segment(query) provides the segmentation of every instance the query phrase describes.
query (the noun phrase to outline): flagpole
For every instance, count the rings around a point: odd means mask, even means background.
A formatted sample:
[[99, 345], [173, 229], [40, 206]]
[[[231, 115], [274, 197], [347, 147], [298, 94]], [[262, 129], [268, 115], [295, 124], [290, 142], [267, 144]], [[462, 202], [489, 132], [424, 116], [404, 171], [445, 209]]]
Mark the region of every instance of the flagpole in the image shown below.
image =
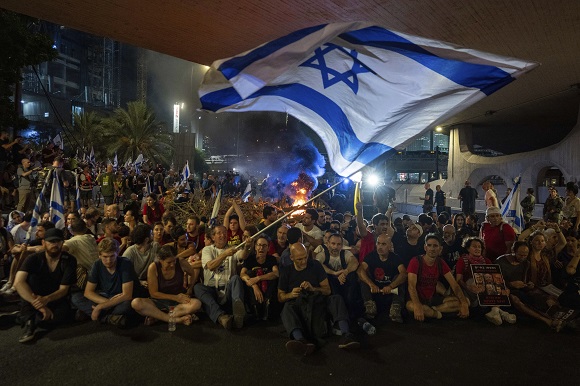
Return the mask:
[[293, 209], [289, 212], [261, 230], [257, 233], [249, 238], [249, 240], [243, 242], [236, 247], [236, 249], [241, 249], [247, 241], [253, 240], [266, 231], [271, 228], [278, 224], [283, 220], [288, 217], [293, 213], [298, 210], [304, 207], [327, 192], [331, 190], [345, 181], [350, 177], [357, 173], [354, 173], [349, 176], [343, 179], [320, 193], [310, 199], [303, 204]]

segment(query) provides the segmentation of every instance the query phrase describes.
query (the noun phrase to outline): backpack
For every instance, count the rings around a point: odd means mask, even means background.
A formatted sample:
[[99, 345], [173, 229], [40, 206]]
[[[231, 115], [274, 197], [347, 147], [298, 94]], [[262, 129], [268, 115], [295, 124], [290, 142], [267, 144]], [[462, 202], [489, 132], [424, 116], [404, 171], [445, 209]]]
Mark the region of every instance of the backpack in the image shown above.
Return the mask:
[[[325, 266], [332, 270], [333, 268], [329, 266], [330, 254], [330, 253], [327, 247], [323, 244], [322, 246], [325, 254], [325, 259], [323, 263]], [[340, 258], [341, 266], [343, 269], [347, 269], [347, 265], [345, 257], [345, 250], [341, 250], [340, 253]]]
[[[419, 263], [418, 271], [417, 276], [418, 280], [421, 277], [423, 261], [423, 255], [416, 256]], [[437, 268], [437, 273], [438, 271], [437, 277], [440, 278], [442, 271], [443, 273], [441, 258], [439, 257], [436, 258]]]

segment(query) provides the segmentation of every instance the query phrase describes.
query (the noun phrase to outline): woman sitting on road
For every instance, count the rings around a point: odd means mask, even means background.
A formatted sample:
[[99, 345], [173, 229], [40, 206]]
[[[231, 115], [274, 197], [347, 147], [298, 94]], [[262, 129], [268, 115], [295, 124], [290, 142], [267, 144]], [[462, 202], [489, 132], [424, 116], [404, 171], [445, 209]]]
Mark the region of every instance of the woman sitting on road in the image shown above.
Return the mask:
[[147, 279], [150, 298], [137, 298], [132, 301], [131, 305], [136, 312], [146, 317], [145, 324], [148, 325], [154, 323], [157, 319], [168, 323], [169, 319], [168, 311], [173, 308], [175, 322], [188, 325], [199, 318], [194, 313], [200, 310], [201, 306], [201, 302], [197, 299], [191, 298], [185, 293], [184, 282], [184, 271], [193, 276], [194, 270], [188, 263], [186, 258], [177, 259], [171, 246], [164, 246], [158, 251], [157, 261], [151, 263], [148, 269]]

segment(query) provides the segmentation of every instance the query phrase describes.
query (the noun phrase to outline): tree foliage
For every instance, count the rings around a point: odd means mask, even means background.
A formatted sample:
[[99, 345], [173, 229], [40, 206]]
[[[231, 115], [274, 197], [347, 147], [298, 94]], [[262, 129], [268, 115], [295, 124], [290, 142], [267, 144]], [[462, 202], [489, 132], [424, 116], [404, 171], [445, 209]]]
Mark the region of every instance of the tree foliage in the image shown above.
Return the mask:
[[136, 101], [127, 103], [127, 109], [120, 108], [115, 110], [112, 116], [103, 120], [104, 131], [103, 138], [106, 149], [107, 156], [112, 157], [116, 153], [120, 162], [129, 158], [133, 160], [140, 154], [151, 161], [170, 165], [173, 153], [172, 140], [171, 135], [164, 132], [164, 125], [156, 120], [154, 112], [148, 108], [146, 104], [140, 101]]
[[14, 101], [14, 94], [17, 83], [21, 81], [21, 71], [23, 67], [35, 65], [52, 60], [58, 56], [57, 50], [52, 47], [53, 43], [51, 38], [35, 30], [37, 20], [8, 11], [0, 9], [0, 55], [0, 127], [4, 128], [12, 126], [16, 129], [21, 129], [27, 127], [27, 120], [18, 116], [18, 110]]

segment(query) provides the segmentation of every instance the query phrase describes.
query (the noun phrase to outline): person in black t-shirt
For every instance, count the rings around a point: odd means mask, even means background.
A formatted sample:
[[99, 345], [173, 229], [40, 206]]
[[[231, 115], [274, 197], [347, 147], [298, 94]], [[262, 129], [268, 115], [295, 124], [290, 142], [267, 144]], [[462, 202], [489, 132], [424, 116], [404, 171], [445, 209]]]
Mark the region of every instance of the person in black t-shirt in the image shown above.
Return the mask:
[[[278, 300], [284, 304], [281, 316], [284, 325], [291, 339], [286, 344], [286, 349], [291, 353], [299, 355], [308, 355], [315, 351], [315, 345], [306, 338], [318, 339], [323, 335], [327, 334], [326, 328], [327, 314], [330, 314], [332, 321], [338, 323], [343, 337], [338, 347], [342, 349], [360, 348], [360, 343], [355, 340], [349, 329], [348, 318], [348, 313], [342, 297], [331, 294], [330, 286], [325, 272], [322, 266], [318, 261], [310, 260], [305, 246], [299, 242], [290, 246], [290, 254], [293, 264], [281, 270], [278, 288]], [[304, 323], [303, 320], [310, 320], [310, 323]]]
[[395, 253], [391, 252], [392, 246], [391, 240], [386, 234], [382, 234], [377, 237], [375, 250], [367, 255], [359, 266], [358, 273], [360, 280], [360, 285], [365, 307], [365, 313], [368, 318], [374, 318], [378, 312], [389, 308], [389, 315], [392, 321], [403, 323], [401, 312], [403, 306], [406, 292], [405, 290], [407, 278], [407, 274], [406, 269], [402, 261]]
[[22, 298], [20, 316], [24, 324], [25, 330], [18, 342], [25, 343], [34, 339], [36, 326], [40, 321], [49, 322], [64, 322], [70, 314], [70, 306], [66, 298], [71, 285], [76, 284], [76, 273], [77, 263], [75, 258], [62, 250], [64, 236], [61, 230], [53, 228], [46, 231], [43, 243], [45, 251], [31, 255], [26, 259], [16, 275], [14, 285], [20, 296]]

